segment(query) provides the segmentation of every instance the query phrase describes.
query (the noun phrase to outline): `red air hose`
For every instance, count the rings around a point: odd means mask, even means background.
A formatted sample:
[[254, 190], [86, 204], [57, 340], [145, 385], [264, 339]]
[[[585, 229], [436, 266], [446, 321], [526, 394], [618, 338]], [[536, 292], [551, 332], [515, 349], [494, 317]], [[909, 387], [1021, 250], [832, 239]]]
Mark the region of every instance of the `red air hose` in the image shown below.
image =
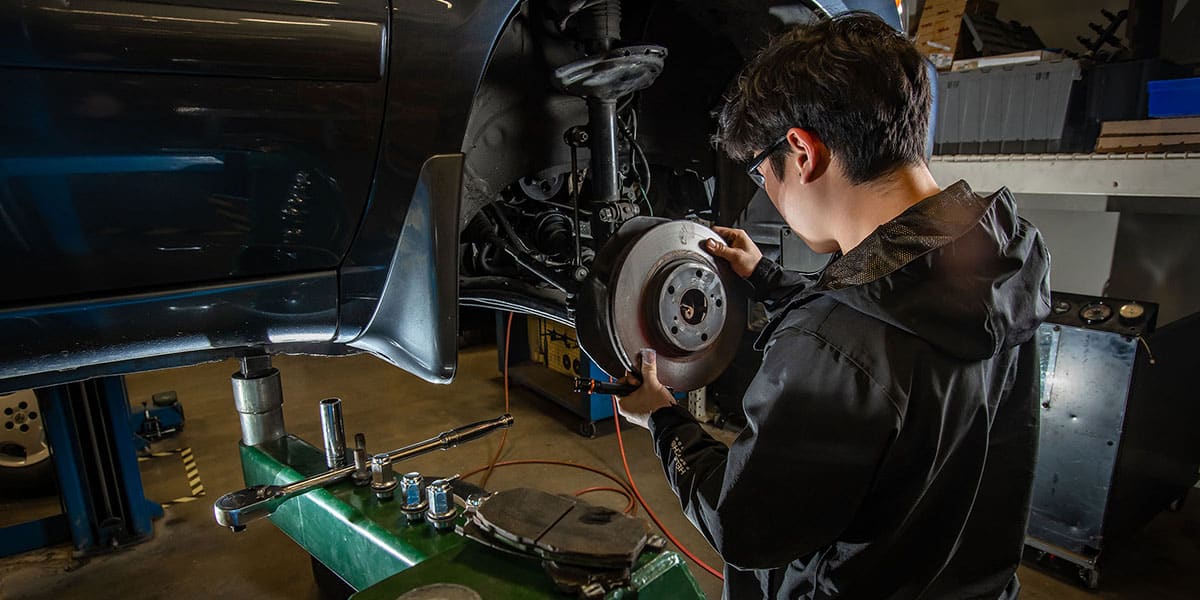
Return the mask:
[[[608, 491], [618, 493], [626, 497], [629, 503], [624, 511], [631, 514], [636, 508], [634, 498], [645, 510], [655, 524], [672, 543], [684, 554], [703, 569], [720, 580], [724, 580], [722, 573], [700, 559], [684, 546], [679, 541], [658, 518], [642, 496], [637, 487], [629, 467], [620, 426], [620, 419], [616, 397], [612, 396], [612, 402], [618, 445], [628, 484], [611, 475], [593, 467], [562, 461], [533, 459], [498, 462], [506, 442], [508, 430], [504, 429], [498, 448], [487, 466], [478, 468], [461, 475], [463, 479], [485, 471], [479, 487], [484, 487], [496, 467], [535, 464], [561, 466], [581, 469], [604, 476], [618, 484], [619, 488], [605, 487], [591, 487], [575, 492], [576, 496], [599, 491]], [[505, 414], [510, 412], [509, 380], [508, 376], [509, 360], [509, 351], [513, 313], [510, 312], [507, 321], [504, 344], [503, 383], [505, 406]]]

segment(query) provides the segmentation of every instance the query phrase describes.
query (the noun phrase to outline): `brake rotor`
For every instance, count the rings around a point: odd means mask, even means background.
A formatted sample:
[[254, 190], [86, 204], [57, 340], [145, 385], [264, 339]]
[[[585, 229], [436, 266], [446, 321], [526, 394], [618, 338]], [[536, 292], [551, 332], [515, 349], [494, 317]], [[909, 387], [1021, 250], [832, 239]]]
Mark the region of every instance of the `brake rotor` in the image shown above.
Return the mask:
[[634, 369], [637, 353], [644, 347], [657, 352], [657, 371], [661, 383], [680, 391], [696, 389], [713, 381], [733, 359], [746, 325], [746, 296], [742, 280], [722, 261], [718, 261], [701, 248], [706, 239], [720, 239], [712, 230], [693, 222], [640, 217], [626, 223], [596, 257], [590, 277], [583, 283], [578, 304], [576, 326], [581, 346], [604, 371], [616, 378]]

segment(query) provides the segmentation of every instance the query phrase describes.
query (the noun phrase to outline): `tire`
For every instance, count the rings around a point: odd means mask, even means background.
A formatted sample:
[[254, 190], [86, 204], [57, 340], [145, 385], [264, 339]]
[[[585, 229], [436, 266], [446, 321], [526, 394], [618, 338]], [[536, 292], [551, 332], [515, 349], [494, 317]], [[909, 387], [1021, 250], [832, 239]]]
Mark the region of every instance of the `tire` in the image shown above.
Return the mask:
[[37, 400], [32, 391], [23, 391], [10, 394], [0, 395], [0, 495], [23, 498], [51, 495], [56, 492], [56, 475], [45, 440], [40, 412]]
[[54, 495], [57, 491], [56, 484], [56, 475], [52, 461], [47, 459], [26, 467], [16, 468], [0, 467], [0, 495], [12, 498], [34, 498]]

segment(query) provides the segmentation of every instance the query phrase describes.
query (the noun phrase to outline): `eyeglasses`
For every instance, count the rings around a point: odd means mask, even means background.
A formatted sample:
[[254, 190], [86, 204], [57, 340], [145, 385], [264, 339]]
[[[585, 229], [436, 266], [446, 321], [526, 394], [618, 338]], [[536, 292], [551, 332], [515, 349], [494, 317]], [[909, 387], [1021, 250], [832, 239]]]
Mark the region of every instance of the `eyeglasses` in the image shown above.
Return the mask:
[[761, 188], [765, 188], [765, 178], [758, 168], [779, 146], [787, 141], [786, 135], [778, 140], [769, 147], [754, 157], [747, 167], [747, 175]]

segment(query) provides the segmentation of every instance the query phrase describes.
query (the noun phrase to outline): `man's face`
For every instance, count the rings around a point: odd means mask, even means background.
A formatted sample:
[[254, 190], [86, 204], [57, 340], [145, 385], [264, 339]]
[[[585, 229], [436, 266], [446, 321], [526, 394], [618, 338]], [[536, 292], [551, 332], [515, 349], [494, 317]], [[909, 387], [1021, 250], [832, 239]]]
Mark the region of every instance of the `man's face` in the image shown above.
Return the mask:
[[767, 159], [757, 166], [758, 171], [762, 176], [763, 180], [762, 186], [769, 198], [780, 214], [786, 217], [781, 202], [783, 181], [775, 174], [775, 169], [771, 160]]
[[796, 163], [796, 151], [789, 151], [783, 161], [782, 174], [776, 174], [772, 160], [765, 160], [756, 168], [763, 177], [763, 188], [779, 213], [792, 231], [802, 239], [814, 252], [823, 253], [833, 252], [837, 249], [836, 242], [826, 232], [826, 211], [821, 210], [814, 195], [814, 185], [801, 182]]

